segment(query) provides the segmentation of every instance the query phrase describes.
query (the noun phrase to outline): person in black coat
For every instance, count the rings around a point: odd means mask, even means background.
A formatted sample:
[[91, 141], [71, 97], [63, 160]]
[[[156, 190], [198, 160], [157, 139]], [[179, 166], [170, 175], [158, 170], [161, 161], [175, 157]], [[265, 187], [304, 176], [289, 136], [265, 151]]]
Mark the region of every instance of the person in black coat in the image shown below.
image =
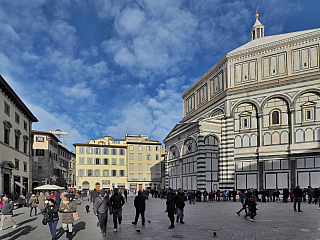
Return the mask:
[[122, 207], [125, 203], [123, 196], [120, 194], [119, 193], [119, 189], [117, 188], [114, 189], [114, 194], [110, 197], [111, 209], [110, 214], [113, 214], [114, 232], [117, 232], [117, 221], [119, 221], [119, 227], [121, 227], [122, 217]]
[[58, 223], [59, 219], [59, 214], [58, 216], [59, 208], [59, 207], [53, 199], [49, 199], [48, 205], [46, 206], [44, 212], [44, 216], [46, 219], [51, 233], [52, 239], [52, 240], [56, 240], [57, 239], [56, 234], [56, 227]]
[[146, 207], [145, 200], [146, 202], [146, 197], [143, 195], [141, 190], [138, 191], [138, 196], [136, 196], [134, 202], [134, 206], [136, 209], [136, 214], [134, 222], [132, 222], [132, 224], [136, 225], [140, 214], [141, 214], [142, 220], [142, 226], [145, 226], [145, 215], [144, 215]]
[[287, 203], [288, 201], [289, 195], [289, 191], [286, 187], [283, 191], [283, 202]]
[[296, 208], [296, 204], [298, 203], [298, 212], [302, 212], [300, 208], [301, 206], [301, 201], [303, 196], [303, 192], [299, 185], [293, 190], [294, 198], [294, 211], [297, 211]]
[[95, 188], [93, 192], [91, 192], [91, 202], [93, 202], [94, 203], [96, 198], [100, 195], [99, 194], [97, 190]]
[[175, 194], [171, 188], [168, 188], [167, 193], [167, 197], [166, 204], [167, 208], [168, 216], [170, 220], [171, 224], [168, 228], [171, 229], [175, 227], [174, 224], [174, 215], [176, 211], [175, 200]]
[[181, 188], [178, 189], [178, 193], [175, 197], [175, 202], [177, 210], [177, 217], [176, 222], [178, 223], [179, 221], [179, 217], [180, 219], [180, 223], [183, 224], [184, 224], [183, 217], [184, 219], [184, 212], [185, 202], [185, 198], [184, 193], [183, 193]]

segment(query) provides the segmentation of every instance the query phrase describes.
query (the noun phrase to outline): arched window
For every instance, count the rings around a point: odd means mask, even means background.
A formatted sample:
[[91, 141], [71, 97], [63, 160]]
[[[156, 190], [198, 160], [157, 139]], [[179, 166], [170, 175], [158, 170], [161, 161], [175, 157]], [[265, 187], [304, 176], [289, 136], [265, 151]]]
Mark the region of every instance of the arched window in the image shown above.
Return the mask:
[[189, 139], [184, 143], [183, 154], [188, 154], [196, 151], [196, 145], [194, 140], [193, 139]]
[[170, 149], [170, 159], [173, 159], [179, 157], [179, 152], [177, 147], [176, 146], [172, 146]]
[[219, 142], [217, 138], [213, 136], [210, 135], [206, 137], [204, 141], [205, 145], [210, 146], [218, 146], [219, 144]]
[[271, 122], [270, 120], [271, 124], [269, 125], [280, 125], [281, 120], [280, 115], [281, 117], [280, 112], [277, 108], [275, 111], [274, 109], [271, 113], [271, 119], [270, 117]]

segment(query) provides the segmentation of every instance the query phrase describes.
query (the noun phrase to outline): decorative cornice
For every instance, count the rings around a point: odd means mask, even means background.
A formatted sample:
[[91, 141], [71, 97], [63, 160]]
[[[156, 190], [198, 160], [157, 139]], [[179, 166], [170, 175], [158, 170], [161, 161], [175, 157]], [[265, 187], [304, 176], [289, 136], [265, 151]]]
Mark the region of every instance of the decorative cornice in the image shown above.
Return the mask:
[[297, 45], [303, 44], [317, 40], [320, 36], [320, 29], [314, 31], [303, 34], [297, 36], [285, 38], [280, 40], [268, 43], [263, 44], [246, 49], [241, 50], [234, 52], [229, 53], [225, 56], [230, 60], [234, 60], [236, 58], [240, 59], [241, 58], [251, 57], [247, 55], [251, 55], [254, 51], [255, 53], [250, 56], [260, 55], [267, 51], [267, 52], [286, 48]]

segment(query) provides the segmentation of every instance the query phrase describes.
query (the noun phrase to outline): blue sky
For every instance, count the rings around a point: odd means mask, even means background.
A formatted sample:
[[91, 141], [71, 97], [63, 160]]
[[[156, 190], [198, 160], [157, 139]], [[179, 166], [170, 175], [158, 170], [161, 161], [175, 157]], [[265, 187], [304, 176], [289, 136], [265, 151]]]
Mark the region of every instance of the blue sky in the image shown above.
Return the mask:
[[316, 28], [320, 28], [320, 1], [266, 0], [231, 1], [221, 0], [176, 0], [146, 1], [70, 0], [0, 0], [0, 73], [12, 87], [40, 121], [33, 125], [33, 129], [45, 131], [59, 128], [69, 132], [69, 149], [73, 151], [72, 142], [84, 142], [104, 136], [111, 136], [124, 139], [125, 133], [136, 134], [148, 134], [151, 139], [162, 141], [169, 132], [182, 118], [182, 93], [227, 53], [249, 41], [251, 29], [255, 21], [254, 15], [257, 9], [260, 15], [259, 19], [265, 26], [265, 35], [272, 35]]

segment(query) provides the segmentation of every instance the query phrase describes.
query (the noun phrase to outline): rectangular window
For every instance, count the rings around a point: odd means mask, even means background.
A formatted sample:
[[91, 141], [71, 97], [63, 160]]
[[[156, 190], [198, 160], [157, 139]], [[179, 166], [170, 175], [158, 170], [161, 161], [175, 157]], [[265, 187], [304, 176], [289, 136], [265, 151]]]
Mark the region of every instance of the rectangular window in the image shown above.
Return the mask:
[[130, 171], [134, 171], [134, 164], [131, 163], [130, 166]]
[[120, 165], [124, 165], [124, 158], [120, 158]]
[[101, 153], [101, 149], [99, 148], [95, 148], [95, 154], [96, 154], [100, 155]]
[[15, 112], [15, 122], [18, 124], [20, 124], [20, 118], [19, 114]]
[[129, 159], [132, 160], [134, 160], [134, 154], [132, 153], [129, 154]]
[[134, 174], [130, 174], [130, 180], [133, 180], [134, 178]]
[[24, 128], [27, 132], [28, 127], [27, 129], [27, 123], [28, 122], [24, 121]]
[[117, 155], [117, 149], [112, 149], [112, 155]]
[[195, 109], [195, 95], [193, 94], [185, 100], [185, 107], [186, 113], [188, 113]]
[[119, 151], [119, 155], [125, 155], [125, 150], [124, 149], [120, 149]]
[[4, 111], [9, 117], [10, 115], [10, 108], [9, 103], [8, 105], [5, 101], [4, 103]]
[[15, 138], [15, 148], [19, 150], [19, 146], [20, 136], [16, 135]]
[[25, 139], [24, 144], [24, 153], [26, 153], [27, 155], [28, 150], [27, 152], [28, 148], [28, 143]]
[[44, 156], [44, 149], [36, 149], [36, 156]]
[[109, 159], [108, 158], [104, 158], [104, 165], [109, 165]]
[[147, 174], [147, 180], [150, 181], [151, 179], [151, 174]]
[[138, 146], [138, 150], [141, 151], [143, 151], [143, 146]]
[[160, 174], [156, 173], [155, 176], [155, 178], [159, 180], [160, 178]]
[[7, 144], [9, 144], [10, 132], [9, 128], [5, 127], [4, 130], [4, 142]]
[[146, 155], [146, 160], [151, 160], [151, 155], [149, 154]]
[[88, 177], [92, 177], [93, 175], [93, 174], [92, 170], [87, 170], [87, 175]]
[[19, 170], [19, 160], [17, 159], [15, 159], [15, 169], [18, 170]]
[[134, 150], [134, 146], [133, 145], [129, 145], [129, 150]]
[[156, 164], [155, 167], [155, 171], [159, 171], [160, 169], [160, 168], [159, 164]]
[[103, 176], [108, 177], [109, 175], [109, 170], [103, 170]]
[[160, 155], [155, 155], [155, 160], [160, 160]]
[[100, 177], [100, 171], [101, 170], [97, 169], [95, 171], [95, 177]]
[[117, 159], [116, 158], [112, 158], [112, 165], [117, 165]]
[[151, 151], [151, 146], [146, 146], [146, 151]]
[[120, 174], [119, 172], [120, 177], [124, 177], [125, 175], [124, 170], [120, 170]]
[[109, 149], [108, 148], [104, 148], [103, 153], [104, 155], [108, 155], [109, 153]]
[[98, 165], [100, 164], [100, 158], [95, 158], [95, 164]]
[[36, 142], [44, 142], [44, 137], [36, 137]]
[[93, 163], [92, 162], [92, 158], [87, 158], [87, 163], [88, 165], [92, 165]]
[[79, 154], [84, 154], [85, 152], [84, 151], [84, 147], [80, 147], [79, 150]]
[[27, 172], [27, 163], [24, 162], [24, 172]]
[[93, 148], [86, 148], [86, 154], [93, 154]]
[[117, 175], [117, 170], [112, 170], [112, 177], [116, 177]]
[[159, 146], [155, 146], [155, 151], [159, 151], [160, 147], [159, 149]]
[[147, 164], [147, 171], [150, 171], [151, 169], [151, 165], [149, 164]]
[[142, 160], [142, 154], [140, 152], [138, 155], [139, 158], [137, 159]]
[[138, 166], [138, 170], [141, 171], [142, 171], [142, 164], [139, 164]]
[[139, 179], [141, 182], [142, 178], [142, 174], [137, 175], [139, 176]]
[[42, 173], [42, 166], [38, 166], [38, 173]]

